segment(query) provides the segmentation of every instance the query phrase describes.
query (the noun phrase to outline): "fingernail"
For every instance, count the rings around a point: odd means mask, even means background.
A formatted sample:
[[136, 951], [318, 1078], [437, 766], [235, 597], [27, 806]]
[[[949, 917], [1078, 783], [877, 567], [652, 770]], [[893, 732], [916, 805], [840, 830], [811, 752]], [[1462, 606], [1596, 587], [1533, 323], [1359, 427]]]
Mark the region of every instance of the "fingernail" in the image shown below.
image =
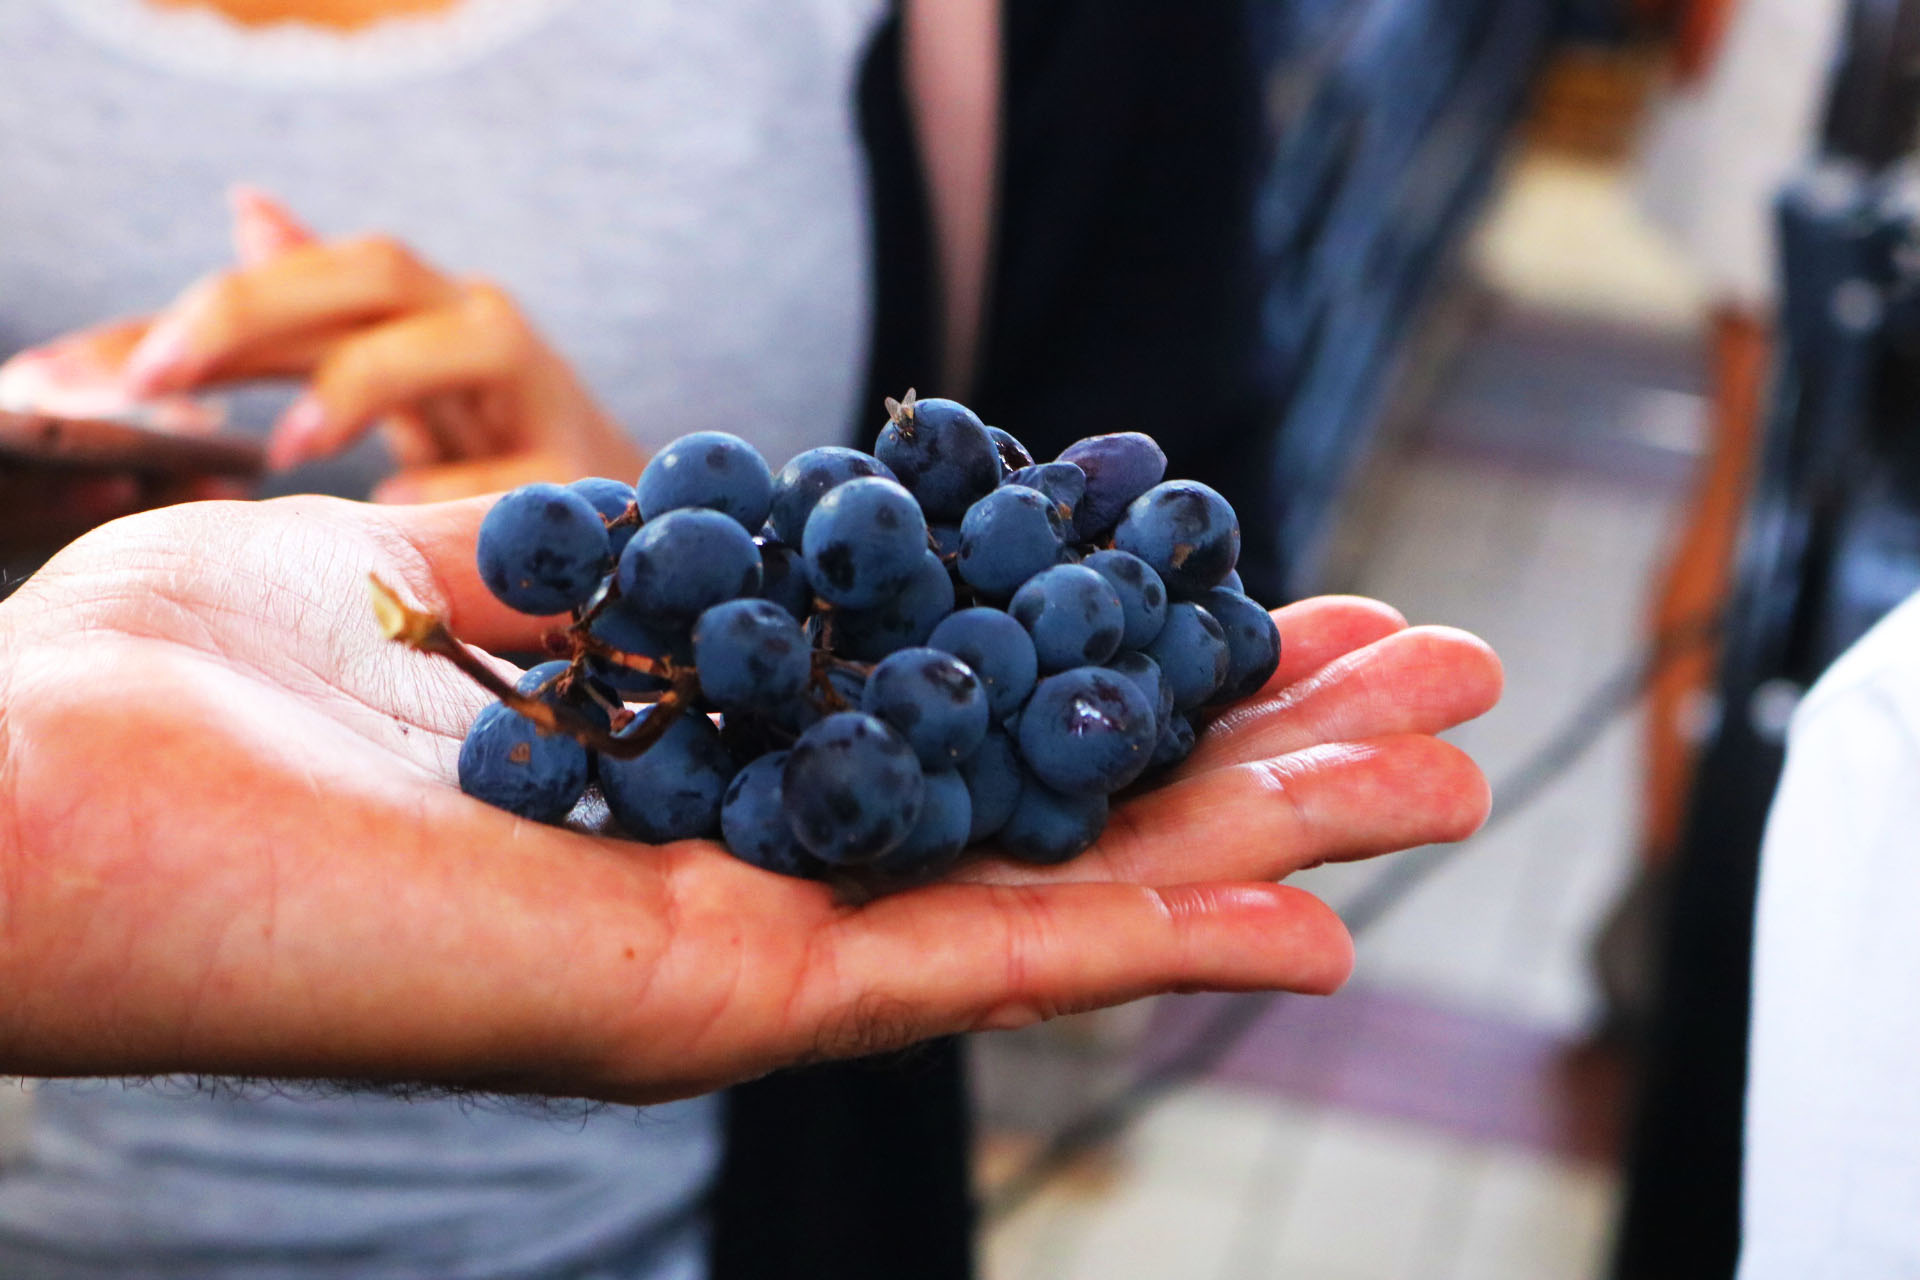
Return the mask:
[[325, 409], [316, 397], [309, 393], [301, 396], [287, 409], [273, 428], [267, 452], [267, 465], [276, 470], [287, 470], [308, 459], [312, 446], [325, 426]]
[[277, 198], [260, 188], [245, 183], [237, 183], [228, 188], [228, 201], [233, 220], [233, 237], [236, 257], [243, 266], [259, 265], [311, 240], [312, 236]]
[[184, 326], [171, 318], [156, 323], [129, 354], [121, 372], [121, 381], [128, 391], [137, 396], [149, 396], [165, 388], [169, 382], [178, 378], [188, 365], [190, 352], [188, 336]]

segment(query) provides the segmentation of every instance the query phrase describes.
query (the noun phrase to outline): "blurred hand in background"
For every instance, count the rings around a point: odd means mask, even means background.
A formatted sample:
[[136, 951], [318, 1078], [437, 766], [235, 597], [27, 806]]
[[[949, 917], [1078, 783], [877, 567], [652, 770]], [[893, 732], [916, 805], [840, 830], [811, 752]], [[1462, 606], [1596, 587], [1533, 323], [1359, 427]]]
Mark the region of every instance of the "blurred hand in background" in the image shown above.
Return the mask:
[[[242, 186], [232, 196], [236, 266], [199, 280], [155, 316], [111, 321], [19, 354], [0, 367], [0, 405], [73, 417], [126, 418], [171, 431], [202, 432], [218, 428], [221, 418], [195, 395], [220, 386], [258, 379], [294, 379], [305, 387], [272, 430], [268, 462], [281, 470], [340, 451], [375, 426], [382, 431], [399, 469], [375, 494], [386, 501], [425, 501], [493, 491], [540, 479], [563, 481], [585, 474], [635, 476], [645, 461], [504, 291], [484, 280], [452, 277], [425, 262], [405, 245], [380, 235], [323, 242], [270, 195]], [[51, 530], [72, 533], [142, 506], [222, 494], [204, 482], [156, 489], [125, 473], [17, 468], [0, 485], [14, 500], [8, 523], [45, 542]]]
[[634, 475], [645, 461], [503, 290], [481, 279], [450, 277], [392, 238], [373, 236], [331, 241], [318, 239], [273, 198], [243, 187], [234, 196], [237, 267], [201, 279], [157, 315], [127, 357], [122, 382], [134, 394], [148, 398], [258, 377], [299, 378], [306, 388], [273, 429], [269, 458], [280, 469], [339, 451], [375, 425], [382, 427], [400, 470], [376, 495], [389, 501], [421, 501], [494, 491], [538, 479], [565, 481], [583, 474]]

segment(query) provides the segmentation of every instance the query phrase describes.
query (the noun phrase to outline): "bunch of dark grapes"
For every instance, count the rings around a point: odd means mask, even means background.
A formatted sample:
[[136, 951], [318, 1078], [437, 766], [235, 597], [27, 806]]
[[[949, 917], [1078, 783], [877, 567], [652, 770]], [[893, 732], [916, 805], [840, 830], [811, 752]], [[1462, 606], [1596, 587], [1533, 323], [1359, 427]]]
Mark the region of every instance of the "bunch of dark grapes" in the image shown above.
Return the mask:
[[1092, 845], [1106, 825], [1110, 797], [1186, 759], [1208, 714], [1257, 691], [1278, 666], [1280, 638], [1268, 612], [1242, 593], [1235, 569], [1241, 532], [1230, 504], [1204, 483], [1165, 479], [1166, 456], [1149, 436], [1129, 432], [1082, 439], [1051, 462], [1036, 464], [1023, 445], [956, 402], [908, 394], [891, 412], [873, 455], [834, 446], [804, 451], [775, 474], [745, 440], [715, 431], [685, 436], [659, 452], [632, 487], [608, 479], [526, 486], [505, 496], [483, 521], [476, 548], [483, 580], [505, 604], [534, 615], [570, 613], [572, 624], [552, 641], [556, 660], [534, 668], [477, 718], [459, 754], [459, 783], [469, 794], [532, 820], [560, 822], [596, 784], [614, 821], [644, 842], [715, 836], [744, 861], [790, 875], [904, 884], [938, 875], [976, 844], [1036, 863], [1060, 863]]

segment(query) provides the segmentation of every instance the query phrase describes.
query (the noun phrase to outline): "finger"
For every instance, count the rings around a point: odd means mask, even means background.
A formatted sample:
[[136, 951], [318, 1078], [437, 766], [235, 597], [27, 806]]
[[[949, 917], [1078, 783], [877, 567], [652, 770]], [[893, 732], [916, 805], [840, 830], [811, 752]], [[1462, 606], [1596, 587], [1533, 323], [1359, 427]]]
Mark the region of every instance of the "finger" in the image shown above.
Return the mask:
[[475, 552], [479, 526], [498, 494], [430, 505], [362, 508], [393, 541], [393, 565], [406, 581], [396, 584], [412, 592], [411, 602], [443, 612], [453, 632], [465, 641], [496, 652], [529, 652], [539, 650], [546, 637], [566, 627], [566, 616], [537, 618], [514, 611], [497, 599], [480, 578]]
[[318, 238], [279, 199], [262, 189], [243, 182], [230, 186], [227, 195], [231, 214], [235, 258], [243, 266], [253, 266], [266, 262], [291, 249], [316, 242]]
[[144, 319], [112, 322], [63, 336], [40, 346], [22, 350], [0, 364], [0, 405], [74, 417], [104, 417], [127, 412], [133, 403], [120, 385], [119, 372], [126, 355], [147, 329]]
[[218, 273], [192, 286], [159, 318], [131, 354], [122, 376], [131, 392], [144, 396], [185, 389], [214, 373], [224, 362], [243, 356], [251, 349], [342, 325], [456, 301], [459, 288], [391, 238], [373, 237], [343, 242], [306, 244], [286, 251], [259, 265]]
[[1263, 697], [1236, 705], [1211, 724], [1178, 776], [1192, 776], [1213, 768], [1282, 755], [1321, 743], [1358, 741], [1391, 735], [1438, 733], [1485, 713], [1498, 701], [1503, 679], [1499, 660], [1483, 640], [1453, 628], [1422, 626], [1400, 631], [1337, 658], [1312, 675]]
[[1403, 614], [1379, 601], [1357, 596], [1320, 596], [1302, 600], [1271, 612], [1282, 640], [1279, 667], [1255, 697], [1273, 692], [1321, 669], [1336, 658], [1408, 627]]
[[462, 388], [449, 394], [428, 397], [419, 404], [420, 417], [438, 440], [443, 459], [451, 461], [488, 456], [499, 452], [503, 442], [511, 438], [511, 416], [487, 413], [487, 401], [502, 394], [512, 395], [511, 388]]
[[544, 481], [564, 484], [575, 477], [568, 461], [556, 453], [528, 452], [420, 468], [398, 474], [378, 486], [372, 495], [377, 502], [393, 504], [435, 503], [453, 501], [484, 493], [497, 493], [524, 484]]
[[1274, 880], [1323, 862], [1362, 859], [1426, 844], [1464, 840], [1486, 820], [1491, 798], [1484, 775], [1464, 751], [1425, 735], [1402, 735], [1369, 741], [1320, 745], [1280, 757], [1214, 770], [1135, 797], [1114, 808], [1107, 830], [1091, 849], [1068, 864], [1041, 868], [1005, 861], [983, 862], [965, 873], [966, 878], [1009, 883], [1055, 882], [1095, 879], [1166, 885], [1199, 879]]
[[404, 471], [437, 464], [444, 456], [434, 432], [415, 410], [401, 410], [388, 415], [381, 420], [377, 428], [396, 467]]
[[338, 344], [316, 367], [311, 387], [277, 424], [268, 450], [271, 464], [283, 468], [338, 451], [384, 414], [418, 405], [423, 399], [452, 391], [510, 381], [524, 371], [533, 340], [511, 305], [475, 292], [457, 304], [415, 313], [381, 324]]
[[884, 899], [825, 929], [789, 1005], [794, 1054], [832, 1058], [876, 1052], [959, 1031], [1013, 1028], [1058, 1015], [1112, 1005], [1160, 992], [1278, 990], [1328, 994], [1344, 982], [1352, 968], [1352, 942], [1334, 912], [1306, 892], [1279, 885], [1196, 883], [1165, 887], [1085, 883], [1047, 886], [941, 886]]

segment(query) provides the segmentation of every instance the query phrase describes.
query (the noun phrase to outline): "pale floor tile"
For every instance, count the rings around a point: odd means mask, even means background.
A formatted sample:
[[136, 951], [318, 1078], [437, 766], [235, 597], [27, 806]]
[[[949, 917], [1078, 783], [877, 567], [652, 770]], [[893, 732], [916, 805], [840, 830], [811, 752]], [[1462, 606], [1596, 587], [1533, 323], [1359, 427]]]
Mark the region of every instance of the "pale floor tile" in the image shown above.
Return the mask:
[[1084, 1193], [1055, 1183], [1014, 1214], [980, 1234], [979, 1264], [982, 1280], [1057, 1280], [1072, 1263], [1096, 1202]]
[[1267, 1221], [1265, 1264], [1255, 1275], [1266, 1278], [1346, 1274], [1378, 1280], [1406, 1280], [1424, 1265], [1444, 1187], [1464, 1148], [1458, 1141], [1422, 1128], [1328, 1111], [1319, 1115], [1290, 1193]]
[[1033, 1203], [985, 1234], [982, 1269], [987, 1280], [1109, 1280], [1113, 1277], [1176, 1277], [1211, 1280], [1224, 1276], [1250, 1204], [1264, 1197], [1273, 1166], [1296, 1167], [1309, 1133], [1308, 1113], [1293, 1103], [1229, 1087], [1205, 1086], [1182, 1091], [1148, 1110], [1113, 1150], [1054, 1184]]
[[1062, 1280], [1114, 1280], [1118, 1277], [1157, 1277], [1189, 1280], [1217, 1280], [1226, 1273], [1242, 1211], [1240, 1198], [1209, 1189], [1164, 1182], [1128, 1184], [1106, 1200], [1090, 1215], [1073, 1260], [1054, 1274]]
[[1548, 1161], [1512, 1151], [1489, 1149], [1475, 1153], [1458, 1248], [1449, 1267], [1436, 1275], [1442, 1280], [1597, 1280], [1605, 1271], [1617, 1193], [1617, 1180], [1604, 1169]]
[[1223, 1086], [1203, 1086], [1182, 1092], [1149, 1113], [1118, 1150], [1062, 1179], [982, 1239], [982, 1273], [985, 1280], [1596, 1280], [1604, 1271], [1617, 1188], [1611, 1172], [1504, 1148], [1475, 1145], [1413, 1125], [1314, 1108]]
[[1274, 1158], [1276, 1145], [1296, 1149], [1307, 1134], [1306, 1113], [1301, 1107], [1258, 1092], [1225, 1086], [1202, 1086], [1183, 1090], [1150, 1109], [1133, 1127], [1122, 1148], [1130, 1176], [1144, 1185], [1174, 1183], [1234, 1195], [1244, 1194], [1264, 1163]]

